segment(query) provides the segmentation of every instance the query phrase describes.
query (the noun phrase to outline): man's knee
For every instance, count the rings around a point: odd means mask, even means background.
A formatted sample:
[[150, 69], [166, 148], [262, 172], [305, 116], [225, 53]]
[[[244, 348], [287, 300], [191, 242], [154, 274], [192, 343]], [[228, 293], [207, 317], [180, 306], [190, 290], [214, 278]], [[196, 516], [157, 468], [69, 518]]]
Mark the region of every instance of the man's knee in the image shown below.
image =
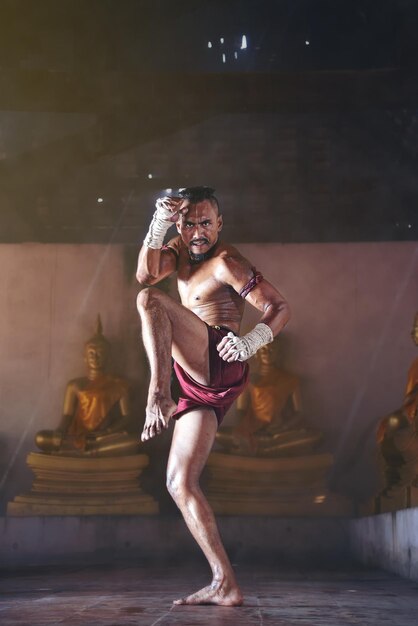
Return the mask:
[[148, 310], [156, 306], [161, 300], [162, 292], [155, 288], [151, 287], [147, 287], [140, 291], [137, 297], [137, 306], [138, 310]]
[[186, 477], [183, 472], [180, 472], [175, 470], [167, 471], [167, 478], [166, 483], [167, 489], [174, 501], [179, 505], [183, 502], [187, 500], [188, 495], [191, 491]]

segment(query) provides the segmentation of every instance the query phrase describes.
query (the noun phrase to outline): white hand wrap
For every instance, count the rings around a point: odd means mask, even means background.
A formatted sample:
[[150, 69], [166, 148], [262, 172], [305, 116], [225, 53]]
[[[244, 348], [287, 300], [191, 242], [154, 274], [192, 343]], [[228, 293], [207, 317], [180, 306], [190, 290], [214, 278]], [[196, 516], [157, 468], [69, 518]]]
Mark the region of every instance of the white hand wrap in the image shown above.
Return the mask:
[[230, 331], [227, 335], [233, 345], [233, 351], [235, 352], [236, 356], [235, 360], [244, 361], [248, 359], [252, 356], [263, 346], [273, 341], [274, 337], [273, 333], [269, 326], [263, 323], [258, 323], [253, 330], [242, 337], [236, 336]]
[[173, 216], [173, 212], [168, 207], [166, 198], [160, 198], [155, 202], [156, 209], [147, 234], [144, 240], [144, 245], [153, 249], [159, 249], [163, 247], [164, 238], [168, 230], [173, 223], [170, 218]]

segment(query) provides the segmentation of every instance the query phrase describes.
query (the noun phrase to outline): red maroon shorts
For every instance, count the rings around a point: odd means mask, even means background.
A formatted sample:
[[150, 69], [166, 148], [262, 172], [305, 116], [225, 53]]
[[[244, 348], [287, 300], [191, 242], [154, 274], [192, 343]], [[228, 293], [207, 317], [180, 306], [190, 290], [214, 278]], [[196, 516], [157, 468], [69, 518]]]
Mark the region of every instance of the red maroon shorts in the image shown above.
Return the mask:
[[240, 361], [229, 363], [225, 361], [220, 357], [216, 347], [222, 339], [230, 330], [224, 327], [208, 327], [209, 349], [210, 383], [207, 387], [195, 381], [179, 364], [174, 361], [174, 368], [180, 388], [180, 395], [176, 412], [172, 417], [177, 420], [184, 414], [199, 407], [210, 408], [214, 410], [219, 426], [226, 413], [236, 399], [242, 392], [248, 381], [248, 364]]

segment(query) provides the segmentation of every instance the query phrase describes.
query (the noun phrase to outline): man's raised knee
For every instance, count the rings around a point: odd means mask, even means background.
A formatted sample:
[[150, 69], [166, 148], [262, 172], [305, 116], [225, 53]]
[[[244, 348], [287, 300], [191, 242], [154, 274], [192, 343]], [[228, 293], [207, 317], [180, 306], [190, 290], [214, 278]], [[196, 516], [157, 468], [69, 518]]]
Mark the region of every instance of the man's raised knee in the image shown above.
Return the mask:
[[137, 306], [138, 310], [148, 309], [154, 305], [158, 300], [161, 292], [159, 290], [152, 287], [143, 288], [139, 293], [137, 297]]

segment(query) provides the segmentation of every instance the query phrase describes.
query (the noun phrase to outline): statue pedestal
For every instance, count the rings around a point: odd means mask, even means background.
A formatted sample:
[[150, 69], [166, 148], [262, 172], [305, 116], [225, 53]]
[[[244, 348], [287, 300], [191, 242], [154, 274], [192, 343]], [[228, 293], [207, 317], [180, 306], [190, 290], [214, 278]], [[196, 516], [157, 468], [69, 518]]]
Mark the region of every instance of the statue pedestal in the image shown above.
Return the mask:
[[374, 499], [373, 503], [369, 503], [368, 509], [366, 513], [362, 512], [369, 515], [384, 513], [391, 513], [405, 509], [418, 507], [418, 487], [413, 485], [409, 486], [397, 487], [391, 489], [387, 495], [382, 495], [378, 496]]
[[30, 493], [16, 496], [14, 500], [7, 505], [7, 516], [17, 516], [52, 515], [56, 516], [69, 515], [119, 515], [154, 514], [158, 512], [158, 505], [152, 497], [142, 492], [139, 482], [139, 477], [149, 460], [147, 455], [140, 454], [129, 456], [90, 458], [63, 456], [38, 453], [30, 453], [27, 458], [27, 463], [35, 475]]
[[298, 516], [352, 516], [354, 507], [351, 502], [342, 496], [330, 492], [326, 487], [326, 477], [333, 463], [332, 454], [317, 454], [295, 457], [267, 458], [248, 457], [217, 453], [212, 453], [209, 457], [207, 465], [208, 469], [205, 492], [216, 514], [225, 515], [267, 515], [287, 517]]

